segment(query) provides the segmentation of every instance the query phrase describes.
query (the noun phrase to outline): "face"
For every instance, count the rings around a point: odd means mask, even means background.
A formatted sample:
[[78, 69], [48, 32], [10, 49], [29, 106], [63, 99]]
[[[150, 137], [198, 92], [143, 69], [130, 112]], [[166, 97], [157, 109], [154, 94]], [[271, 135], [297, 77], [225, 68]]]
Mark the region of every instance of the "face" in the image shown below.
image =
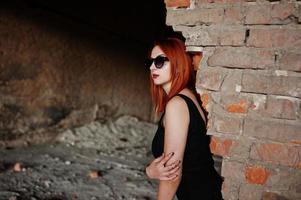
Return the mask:
[[162, 58], [158, 64], [159, 64], [163, 62], [162, 68], [156, 68], [155, 64], [156, 62], [157, 61], [152, 62], [152, 63], [150, 67], [151, 76], [155, 85], [161, 85], [166, 92], [168, 92], [170, 88], [171, 84], [171, 72], [170, 61], [164, 59], [166, 56], [162, 50], [157, 46], [155, 46], [152, 50], [151, 55], [151, 59], [154, 59], [158, 57], [163, 57], [163, 61], [162, 62]]

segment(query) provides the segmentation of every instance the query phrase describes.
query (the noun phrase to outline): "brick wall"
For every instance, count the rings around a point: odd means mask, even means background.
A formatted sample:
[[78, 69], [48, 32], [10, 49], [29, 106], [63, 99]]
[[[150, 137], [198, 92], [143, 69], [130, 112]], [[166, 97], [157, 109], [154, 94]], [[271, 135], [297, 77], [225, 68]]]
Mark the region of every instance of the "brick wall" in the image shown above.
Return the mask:
[[223, 156], [222, 174], [225, 178], [223, 193], [225, 199], [259, 200], [278, 199], [301, 199], [301, 57], [301, 1], [252, 0], [165, 0], [167, 8], [166, 24], [172, 26], [174, 30], [182, 33], [186, 39], [186, 44], [189, 48], [202, 47], [203, 51], [203, 57], [198, 69], [198, 75], [196, 87], [201, 94], [204, 105], [210, 114], [209, 119], [208, 134], [213, 135], [211, 144], [211, 148], [214, 154]]

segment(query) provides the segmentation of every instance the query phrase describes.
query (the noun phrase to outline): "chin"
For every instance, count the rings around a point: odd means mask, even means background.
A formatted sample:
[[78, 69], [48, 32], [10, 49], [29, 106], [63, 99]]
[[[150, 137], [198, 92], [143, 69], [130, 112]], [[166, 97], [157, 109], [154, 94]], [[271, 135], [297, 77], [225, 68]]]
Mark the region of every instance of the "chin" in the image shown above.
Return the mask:
[[158, 86], [161, 86], [169, 83], [169, 81], [155, 80], [153, 80], [154, 84]]
[[162, 81], [154, 80], [153, 79], [153, 83], [156, 85], [162, 85]]

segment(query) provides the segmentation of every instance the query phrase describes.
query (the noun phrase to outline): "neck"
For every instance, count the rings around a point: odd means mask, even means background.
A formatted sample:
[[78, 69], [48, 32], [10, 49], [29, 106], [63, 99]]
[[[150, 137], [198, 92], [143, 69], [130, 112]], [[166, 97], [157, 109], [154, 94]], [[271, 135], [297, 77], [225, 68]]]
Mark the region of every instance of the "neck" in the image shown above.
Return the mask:
[[171, 86], [171, 82], [164, 84], [162, 87], [166, 94], [168, 95], [170, 91]]

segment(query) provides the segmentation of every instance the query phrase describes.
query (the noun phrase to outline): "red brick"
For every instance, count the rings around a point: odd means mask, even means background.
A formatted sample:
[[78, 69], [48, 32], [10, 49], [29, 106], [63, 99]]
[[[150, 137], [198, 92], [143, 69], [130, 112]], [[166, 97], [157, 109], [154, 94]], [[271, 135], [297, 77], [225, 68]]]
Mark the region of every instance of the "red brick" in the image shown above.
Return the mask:
[[197, 5], [199, 5], [211, 3], [216, 3], [221, 4], [226, 3], [224, 4], [232, 3], [236, 3], [243, 2], [246, 0], [198, 0], [197, 3]]
[[299, 103], [299, 108], [297, 112], [298, 112], [297, 114], [297, 118], [300, 122], [301, 120], [301, 108], [300, 110], [301, 105]]
[[166, 7], [171, 7], [182, 8], [186, 8], [190, 6], [190, 0], [164, 0], [164, 1], [166, 5]]
[[243, 179], [244, 181], [245, 175], [245, 163], [234, 161], [232, 161], [224, 160], [222, 164], [222, 171], [221, 173], [224, 178], [225, 176], [225, 179], [230, 179], [230, 180], [242, 182]]
[[213, 122], [212, 118], [209, 118], [208, 121], [207, 125], [207, 129], [210, 130], [213, 126], [213, 124], [212, 126]]
[[209, 66], [219, 66], [237, 68], [257, 68], [261, 69], [268, 68], [274, 66], [274, 54], [272, 51], [247, 48], [242, 47], [240, 48], [217, 48], [214, 52], [212, 56], [210, 56], [207, 62]]
[[285, 29], [281, 27], [281, 28], [258, 29], [254, 29], [256, 28], [250, 30], [250, 35], [247, 41], [247, 46], [256, 47], [277, 48], [292, 47], [297, 44], [301, 42], [301, 29]]
[[215, 4], [216, 3], [238, 3], [246, 1], [244, 0], [213, 0]]
[[241, 100], [239, 102], [228, 105], [227, 106], [226, 108], [228, 112], [237, 113], [246, 113], [247, 111], [247, 105], [248, 105], [247, 101]]
[[219, 90], [225, 76], [225, 74], [221, 69], [215, 68], [207, 68], [200, 71], [200, 79], [199, 86], [200, 86], [207, 89], [214, 90], [218, 91]]
[[238, 196], [238, 195], [240, 188], [240, 181], [238, 180], [234, 180], [229, 178], [225, 178], [225, 179], [222, 186], [222, 194], [224, 199], [239, 199]]
[[214, 154], [222, 156], [228, 156], [230, 152], [231, 147], [234, 142], [233, 140], [229, 139], [217, 138], [219, 137], [212, 136], [210, 146], [211, 152]]
[[201, 95], [202, 106], [208, 111], [207, 104], [208, 106], [209, 100], [209, 95], [206, 93], [205, 93]]
[[264, 186], [256, 184], [243, 184], [240, 186], [239, 195], [239, 200], [261, 200], [261, 197], [264, 190]]
[[230, 155], [231, 159], [240, 161], [244, 162], [249, 158], [251, 146], [252, 144], [252, 139], [246, 136], [240, 135], [239, 138], [239, 140], [233, 144], [231, 148]]
[[224, 24], [242, 24], [244, 19], [243, 11], [242, 7], [227, 7], [229, 8], [225, 8], [225, 11]]
[[200, 27], [196, 26], [185, 30], [181, 30], [184, 34], [187, 39], [186, 42], [187, 45], [196, 45], [203, 46], [214, 45], [218, 45], [219, 43], [221, 33], [221, 29], [217, 27]]
[[291, 168], [289, 169], [285, 167], [272, 167], [274, 168], [270, 168], [269, 170], [271, 173], [265, 185], [265, 186], [269, 187], [273, 187], [274, 190], [278, 190], [287, 191], [290, 189], [297, 189], [299, 182], [300, 184], [301, 176], [301, 170], [297, 169], [293, 169]]
[[294, 140], [296, 139], [289, 141], [293, 144], [301, 144], [301, 140]]
[[245, 94], [245, 96], [248, 96], [250, 103], [251, 101], [249, 108], [250, 111], [253, 111], [261, 113], [259, 112], [263, 110], [264, 110], [266, 106], [266, 103], [267, 95], [260, 94], [256, 94], [252, 93], [253, 94]]
[[244, 73], [242, 77], [242, 86], [241, 91], [248, 92], [263, 93], [267, 93], [268, 91], [269, 81], [270, 81], [268, 76], [258, 74], [254, 73]]
[[[263, 192], [261, 200], [285, 200], [289, 199], [287, 198], [286, 197], [276, 193], [272, 192]], [[291, 197], [290, 199], [292, 199]], [[294, 199], [296, 199], [295, 197]]]
[[253, 5], [255, 6], [251, 6], [247, 7], [246, 11], [246, 15], [245, 22], [247, 24], [266, 24], [270, 22], [270, 17], [271, 19], [270, 12], [270, 5]]
[[273, 120], [253, 119], [247, 118], [245, 119], [244, 128], [244, 135], [258, 138], [259, 139], [269, 139], [274, 141], [283, 142], [290, 142], [294, 143], [294, 141], [301, 141], [301, 125], [295, 122], [286, 122], [286, 123], [281, 120]]
[[262, 74], [261, 74], [257, 72], [253, 73], [244, 73], [242, 79], [242, 87], [241, 91], [245, 92], [264, 93], [266, 94], [281, 95], [296, 97], [301, 97], [301, 90], [299, 89], [301, 86], [301, 77], [296, 77], [268, 75]]
[[301, 53], [299, 52], [286, 52], [282, 54], [279, 60], [279, 63], [280, 69], [287, 70], [295, 71], [297, 72], [301, 72]]
[[246, 169], [245, 173], [245, 177], [248, 183], [255, 184], [261, 184], [261, 185], [265, 184], [267, 180], [270, 175], [270, 173], [266, 168], [258, 166], [247, 166]]
[[298, 168], [300, 164], [300, 160], [301, 148], [300, 146], [294, 146], [286, 144], [270, 143], [256, 143], [251, 147], [250, 158], [253, 159], [268, 162], [274, 164], [276, 164]]
[[214, 126], [217, 132], [232, 134], [238, 134], [241, 132], [242, 126], [242, 120], [238, 118], [229, 117], [221, 116], [217, 116], [217, 114], [215, 114], [214, 119]]
[[289, 16], [293, 15], [294, 11], [295, 11], [295, 7], [293, 3], [280, 3], [282, 4], [261, 5], [256, 5], [247, 7], [246, 12], [246, 16], [245, 23], [248, 24], [283, 24], [288, 23], [292, 21], [292, 18], [289, 18]]
[[296, 119], [297, 117], [296, 112], [297, 114], [298, 105], [297, 100], [293, 100], [288, 98], [284, 98], [269, 96], [267, 102], [267, 106], [265, 114], [268, 116], [275, 118], [290, 119]]
[[292, 15], [294, 15], [297, 7], [294, 3], [281, 3], [277, 4], [274, 4], [272, 5], [271, 16], [272, 19], [277, 19], [284, 20], [288, 18]]
[[248, 110], [251, 105], [251, 102], [249, 98], [239, 94], [240, 93], [226, 94], [227, 93], [223, 94], [221, 98], [220, 105], [222, 105], [224, 109], [225, 110], [230, 113], [243, 113], [243, 114], [247, 113]]
[[218, 39], [219, 37], [220, 44], [224, 46], [226, 45], [235, 46], [240, 46], [244, 45], [245, 35], [245, 28], [233, 28], [231, 27], [227, 29], [226, 28], [222, 29], [220, 33]]
[[222, 23], [223, 19], [224, 11], [222, 8], [199, 8], [201, 9], [185, 10], [171, 10], [167, 12], [166, 20], [166, 24], [175, 26], [176, 25], [188, 25], [209, 24], [213, 24]]
[[295, 97], [301, 97], [301, 89], [300, 91], [301, 85], [301, 77], [279, 76], [271, 76], [269, 81], [270, 81], [268, 89], [268, 92], [271, 94], [279, 95], [283, 95]]
[[177, 31], [181, 31], [185, 37], [186, 39], [186, 45], [208, 46], [209, 45], [217, 45], [219, 44], [224, 46], [228, 45], [233, 46], [240, 46], [244, 45], [245, 35], [245, 28], [237, 27], [227, 27], [211, 26], [205, 27], [201, 26], [189, 27], [182, 27], [184, 26], [177, 28]]
[[[298, 9], [296, 10], [297, 14], [296, 16], [298, 19], [299, 24], [301, 21], [301, 7], [299, 3]], [[300, 2], [300, 1], [299, 0], [299, 2]]]
[[202, 52], [193, 52], [195, 53], [191, 53], [193, 66], [194, 68], [194, 70], [198, 70], [200, 65], [200, 62], [203, 56]]
[[197, 6], [199, 4], [214, 3], [214, 0], [198, 0], [197, 2]]
[[221, 87], [221, 91], [227, 93], [231, 94], [236, 93], [240, 91], [240, 87], [242, 78], [242, 70], [228, 70], [227, 72], [227, 76], [225, 77]]

